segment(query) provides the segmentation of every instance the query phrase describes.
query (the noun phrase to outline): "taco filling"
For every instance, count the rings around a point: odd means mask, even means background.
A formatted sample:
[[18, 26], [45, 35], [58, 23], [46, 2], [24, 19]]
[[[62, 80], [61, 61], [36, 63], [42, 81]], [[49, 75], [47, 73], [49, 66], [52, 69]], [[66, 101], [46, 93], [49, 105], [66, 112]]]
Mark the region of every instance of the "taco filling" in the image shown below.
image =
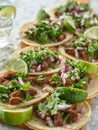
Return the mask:
[[62, 86], [82, 89], [87, 90], [88, 86], [88, 85], [92, 79], [89, 73], [87, 73], [87, 69], [86, 66], [84, 67], [81, 62], [72, 61], [70, 60], [66, 60], [65, 66], [62, 69], [55, 73], [50, 75], [46, 75], [32, 76], [28, 76], [27, 79], [29, 81], [32, 83], [35, 83], [41, 86], [42, 87], [46, 84], [48, 84], [54, 88], [56, 87], [60, 87]]
[[63, 41], [65, 38], [66, 40], [66, 32], [65, 34], [66, 30], [62, 27], [62, 22], [59, 21], [59, 22], [48, 19], [45, 19], [45, 20], [38, 22], [40, 23], [35, 24], [30, 28], [26, 31], [25, 30], [25, 35], [24, 37], [30, 40], [35, 41], [42, 45], [49, 43], [57, 43]]
[[27, 76], [23, 74], [19, 73], [7, 72], [3, 74], [0, 78], [0, 102], [3, 103], [14, 105], [21, 104], [19, 103], [24, 103], [31, 100], [36, 99], [41, 96], [41, 92], [37, 86], [36, 88], [36, 84], [30, 85], [32, 84], [28, 81], [26, 79]]
[[62, 20], [66, 18], [66, 16], [68, 16], [72, 17], [74, 23], [76, 28], [77, 28], [78, 31], [83, 32], [84, 30], [93, 26], [97, 26], [98, 24], [98, 18], [96, 14], [94, 14], [91, 8], [88, 4], [84, 3], [78, 3], [72, 0], [70, 0], [64, 5], [62, 5], [57, 8], [54, 14], [56, 17]]
[[[66, 100], [66, 97], [65, 99], [61, 99], [60, 96], [61, 93], [59, 91], [59, 93], [55, 91], [53, 91], [55, 92], [48, 97], [42, 101], [41, 101], [34, 105], [35, 116], [40, 120], [42, 120], [47, 126], [51, 127], [55, 127], [62, 126], [66, 128], [69, 126], [69, 128], [71, 124], [76, 122], [82, 117], [85, 112], [86, 112], [85, 107], [81, 106], [80, 108], [77, 104], [78, 103], [72, 104]], [[84, 93], [80, 92], [81, 94], [85, 93], [85, 91], [83, 92]], [[69, 95], [68, 94], [67, 92], [67, 95], [68, 96], [71, 96]], [[71, 94], [75, 96], [75, 94]], [[87, 97], [85, 97], [84, 102], [86, 98]], [[76, 92], [77, 94], [78, 92], [78, 91]], [[73, 91], [75, 90], [70, 90]], [[75, 99], [70, 99], [73, 100]], [[83, 96], [82, 94], [81, 96]], [[76, 98], [75, 100], [77, 100]]]
[[39, 48], [35, 50], [29, 50], [26, 52], [21, 52], [20, 54], [20, 58], [22, 59], [27, 63], [29, 72], [31, 73], [38, 72], [46, 71], [50, 69], [56, 69], [57, 66], [61, 64], [62, 60], [58, 52], [59, 51], [52, 51], [47, 48]]
[[77, 40], [69, 45], [68, 47], [65, 47], [65, 52], [70, 55], [76, 57], [78, 59], [86, 60], [87, 61], [92, 62], [96, 62], [98, 59], [98, 39], [93, 39], [89, 38], [89, 39], [85, 37], [80, 38], [79, 40]]

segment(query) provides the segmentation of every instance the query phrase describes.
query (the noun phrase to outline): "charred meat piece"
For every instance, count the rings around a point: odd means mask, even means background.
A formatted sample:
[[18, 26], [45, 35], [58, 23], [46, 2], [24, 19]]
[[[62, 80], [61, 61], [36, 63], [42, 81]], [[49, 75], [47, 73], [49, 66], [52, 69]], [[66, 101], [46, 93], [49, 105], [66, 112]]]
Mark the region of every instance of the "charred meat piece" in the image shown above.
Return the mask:
[[34, 82], [34, 84], [37, 80], [37, 76], [29, 76], [24, 80], [26, 81], [30, 81], [31, 83]]
[[79, 53], [79, 57], [83, 59], [84, 60], [88, 60], [89, 58], [89, 57], [86, 51], [78, 51]]
[[98, 61], [98, 52], [97, 52], [94, 57], [94, 59], [97, 59]]
[[33, 64], [31, 68], [36, 70], [37, 68], [37, 64]]
[[70, 78], [66, 78], [66, 85], [69, 86], [73, 84], [71, 83], [75, 82], [69, 77]]
[[92, 79], [92, 78], [90, 74], [88, 73], [86, 73], [85, 76], [88, 77], [88, 84]]
[[31, 95], [32, 96], [37, 94], [37, 92], [36, 88], [32, 87], [30, 87], [27, 89], [27, 93]]
[[8, 80], [5, 80], [3, 83], [3, 85], [6, 85], [10, 83], [12, 81]]
[[87, 87], [87, 85], [83, 85], [82, 89], [83, 87], [83, 90], [87, 90], [88, 85]]
[[61, 115], [61, 112], [59, 110], [58, 113], [55, 115], [53, 117], [54, 126], [63, 126], [63, 119]]
[[23, 99], [19, 97], [12, 97], [10, 98], [9, 99], [9, 104], [14, 105], [21, 103]]
[[76, 122], [78, 119], [78, 113], [73, 110], [68, 110], [68, 114], [69, 112], [70, 117], [69, 117], [72, 122]]
[[14, 72], [9, 71], [7, 72], [3, 75], [0, 77], [0, 82], [2, 83], [7, 80], [11, 80], [14, 73]]
[[57, 41], [59, 41], [59, 42], [65, 39], [66, 37], [66, 35], [64, 34], [62, 34], [57, 37]]
[[37, 80], [37, 82], [36, 83], [42, 86], [44, 84], [48, 83], [50, 79], [50, 76], [44, 76], [42, 80]]
[[45, 61], [43, 61], [42, 64], [42, 69], [45, 70], [49, 68], [49, 64]]
[[70, 55], [75, 56], [75, 52], [74, 48], [65, 48], [66, 53], [68, 53]]
[[18, 97], [23, 98], [24, 96], [23, 92], [19, 90], [13, 92], [9, 95], [11, 99], [11, 97]]
[[45, 61], [47, 62], [49, 66], [51, 65], [51, 61], [50, 57], [47, 57]]
[[58, 17], [60, 17], [62, 14], [63, 13], [55, 12], [55, 16]]

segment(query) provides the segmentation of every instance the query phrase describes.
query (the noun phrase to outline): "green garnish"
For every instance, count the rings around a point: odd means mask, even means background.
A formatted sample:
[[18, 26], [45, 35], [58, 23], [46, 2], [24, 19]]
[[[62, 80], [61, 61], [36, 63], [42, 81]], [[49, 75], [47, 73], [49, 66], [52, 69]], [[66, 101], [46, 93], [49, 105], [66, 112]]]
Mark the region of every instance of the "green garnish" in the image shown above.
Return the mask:
[[53, 75], [52, 76], [52, 84], [59, 86], [62, 86], [63, 85], [61, 81], [61, 76], [59, 74], [55, 74]]
[[22, 90], [26, 91], [29, 86], [30, 88], [30, 82], [29, 81], [23, 84], [25, 85], [22, 86]]
[[38, 12], [37, 16], [37, 20], [43, 20], [47, 18], [50, 18], [50, 16], [45, 10], [41, 8]]
[[67, 13], [73, 13], [71, 12], [72, 10], [70, 12], [69, 8], [73, 6], [74, 7], [76, 7], [81, 10], [81, 9], [84, 10], [88, 11], [92, 11], [92, 10], [88, 4], [84, 3], [77, 3], [76, 1], [72, 0], [68, 0], [68, 2], [64, 5], [60, 5], [62, 6], [58, 7], [56, 11], [59, 13], [67, 12], [65, 13], [69, 12]]
[[62, 34], [63, 30], [61, 26], [60, 24], [59, 26], [59, 24], [55, 22], [51, 24], [49, 23], [47, 23], [43, 21], [43, 23], [41, 20], [40, 24], [39, 22], [37, 28], [36, 25], [34, 29], [33, 27], [30, 32], [30, 34], [28, 30], [28, 34], [25, 35], [25, 38], [32, 40], [38, 41], [39, 43], [43, 45], [44, 44], [45, 44], [50, 41], [56, 41], [58, 36]]
[[[10, 93], [15, 91], [18, 90], [23, 91], [25, 94], [28, 87], [30, 87], [30, 82], [25, 82], [23, 86], [19, 84], [19, 82], [15, 79], [13, 79], [9, 84], [5, 85], [0, 85], [0, 102], [5, 102], [7, 98], [8, 100]], [[25, 101], [25, 98], [27, 98], [27, 94], [26, 96], [24, 99]], [[30, 97], [30, 96], [29, 95], [29, 97]], [[27, 100], [29, 99], [26, 99]]]
[[57, 12], [60, 13], [62, 13], [66, 11], [66, 6], [65, 5], [61, 5], [61, 6], [57, 8]]
[[[98, 51], [98, 39], [93, 40], [95, 39], [89, 39], [89, 40], [85, 37], [83, 37], [81, 38], [78, 40], [77, 40], [73, 43], [72, 43], [71, 47], [75, 47], [73, 48], [80, 47], [84, 47], [84, 45], [87, 49], [88, 56], [92, 57], [96, 56], [95, 55]], [[91, 40], [91, 42], [88, 41]]]
[[48, 57], [57, 57], [59, 55], [58, 51], [52, 51], [47, 48], [43, 48], [41, 47], [40, 49], [36, 50], [29, 50], [26, 52], [21, 52], [20, 54], [20, 58], [24, 60], [25, 62], [29, 64], [30, 61], [32, 61], [38, 64], [40, 64]]
[[26, 95], [25, 100], [28, 101], [32, 100], [32, 96], [30, 94], [26, 93]]
[[48, 97], [46, 99], [42, 104], [41, 102], [38, 106], [38, 109], [43, 113], [50, 112], [52, 116], [53, 115], [56, 114], [58, 110], [58, 105], [66, 105], [66, 101], [68, 103], [79, 103], [85, 101], [87, 98], [88, 93], [86, 91], [74, 88], [70, 88], [60, 87], [61, 88], [56, 88], [53, 94], [52, 94]]
[[48, 112], [52, 113], [50, 114], [53, 115], [57, 113], [58, 107], [59, 104], [63, 104], [66, 105], [66, 101], [65, 100], [61, 100], [59, 97], [59, 94], [54, 92], [54, 93], [47, 98], [46, 99], [44, 102], [38, 105], [38, 109], [42, 112], [44, 113]]
[[73, 67], [74, 68], [79, 72], [81, 77], [85, 76], [84, 75], [87, 71], [87, 67], [86, 66], [84, 67], [82, 62], [77, 60], [72, 60], [74, 61], [69, 60], [66, 60], [66, 64]]
[[73, 43], [72, 43], [71, 47], [75, 47], [74, 48], [83, 46], [83, 43], [88, 39], [85, 37], [83, 37], [77, 40]]
[[88, 50], [88, 54], [90, 57], [94, 57], [95, 54], [98, 53], [98, 38], [97, 40], [93, 40], [95, 41], [91, 43], [88, 45], [88, 49], [87, 52]]
[[38, 75], [37, 81], [39, 82], [44, 80], [46, 78], [42, 75], [40, 75], [39, 77]]

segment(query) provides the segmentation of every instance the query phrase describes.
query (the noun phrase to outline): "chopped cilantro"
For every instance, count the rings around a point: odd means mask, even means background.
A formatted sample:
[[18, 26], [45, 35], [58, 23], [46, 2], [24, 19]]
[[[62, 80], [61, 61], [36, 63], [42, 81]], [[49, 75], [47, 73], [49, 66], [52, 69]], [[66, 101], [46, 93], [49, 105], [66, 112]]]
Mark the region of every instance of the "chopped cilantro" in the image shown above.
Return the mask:
[[38, 76], [37, 81], [39, 82], [45, 79], [43, 75], [39, 75], [41, 76]]
[[38, 63], [36, 64], [40, 64], [48, 57], [57, 57], [59, 55], [58, 51], [52, 51], [47, 48], [43, 48], [41, 47], [40, 49], [36, 50], [29, 50], [26, 52], [21, 52], [20, 55], [21, 60], [22, 59], [27, 63], [29, 64], [27, 65], [31, 64], [29, 62], [32, 61]]
[[50, 114], [53, 115], [57, 113], [58, 107], [59, 104], [63, 104], [66, 105], [66, 101], [62, 100], [59, 98], [59, 94], [58, 93], [54, 93], [52, 94], [47, 98], [46, 99], [44, 102], [38, 105], [38, 109], [42, 112], [44, 113], [48, 112], [52, 113]]
[[39, 42], [41, 45], [42, 43], [42, 45], [47, 43], [48, 42], [52, 40], [52, 41], [56, 41], [57, 37], [62, 34], [63, 30], [61, 26], [57, 23], [55, 22], [51, 24], [49, 23], [47, 23], [43, 21], [42, 21], [39, 23], [38, 24], [37, 28], [35, 25], [35, 28], [32, 28], [29, 34], [29, 30], [28, 33], [24, 36], [27, 38], [31, 40], [35, 40]]
[[70, 61], [72, 60], [66, 60], [66, 64], [73, 67], [75, 69], [80, 73], [80, 77], [83, 77], [87, 70], [87, 67], [86, 66], [84, 67], [81, 61], [76, 60]]
[[61, 76], [59, 74], [55, 74], [53, 75], [52, 76], [52, 82], [54, 85], [61, 86], [63, 85], [61, 80]]
[[32, 98], [33, 98], [30, 94], [26, 93], [26, 97], [25, 100], [28, 101], [32, 100]]
[[98, 38], [97, 40], [93, 40], [95, 41], [91, 43], [88, 45], [88, 54], [90, 57], [94, 57], [95, 54], [98, 53]]

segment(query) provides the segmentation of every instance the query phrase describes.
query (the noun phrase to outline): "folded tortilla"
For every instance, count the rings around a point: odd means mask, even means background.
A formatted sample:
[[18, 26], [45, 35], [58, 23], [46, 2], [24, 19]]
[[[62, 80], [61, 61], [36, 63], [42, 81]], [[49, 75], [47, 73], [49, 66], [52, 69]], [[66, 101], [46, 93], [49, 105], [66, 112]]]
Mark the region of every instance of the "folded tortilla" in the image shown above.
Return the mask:
[[[40, 72], [29, 73], [29, 75], [42, 75], [40, 74], [48, 75], [59, 71], [63, 66], [65, 62], [65, 60], [62, 55], [59, 55], [61, 60], [61, 63], [58, 65], [56, 65], [56, 69], [49, 68], [48, 70]], [[37, 49], [37, 47], [33, 47], [29, 46], [31, 47], [24, 47], [26, 48], [16, 50], [10, 57], [11, 58], [15, 58], [19, 57], [20, 52], [24, 51], [25, 52], [31, 49]]]
[[[75, 60], [76, 60], [78, 59], [74, 56], [72, 56], [65, 52], [65, 46], [60, 46], [58, 49], [60, 53], [68, 59]], [[98, 65], [98, 60], [94, 60], [96, 61], [92, 64], [94, 64]], [[81, 60], [83, 61], [85, 60], [79, 59], [77, 60]]]
[[[49, 95], [49, 92], [45, 91], [46, 92], [42, 92], [42, 88], [40, 86], [36, 86], [37, 91], [38, 89], [38, 95], [37, 93], [36, 98], [26, 102], [20, 103], [16, 105], [11, 105], [7, 103], [4, 103], [0, 102], [0, 106], [2, 106], [2, 107], [10, 109], [23, 107], [32, 105], [33, 104], [40, 101], [41, 100], [45, 98]], [[0, 76], [1, 78], [3, 74], [4, 75], [6, 71], [4, 69], [1, 73], [0, 71]]]
[[[69, 130], [68, 128], [64, 127], [50, 127], [45, 124], [44, 121], [38, 118], [34, 115], [33, 115], [32, 119], [30, 121], [24, 124], [28, 127], [28, 128], [36, 130]], [[86, 110], [78, 121], [69, 125], [71, 128], [70, 129], [73, 130], [78, 130], [84, 126], [88, 121], [90, 116], [91, 110], [89, 104], [86, 102], [82, 103], [77, 105], [79, 106], [77, 107], [81, 108], [82, 106], [85, 107], [85, 111]]]
[[[19, 33], [21, 39], [23, 43], [24, 43], [31, 46], [38, 47], [42, 45], [36, 41], [35, 41], [25, 38], [25, 32], [30, 28], [38, 22], [36, 21], [30, 21], [32, 22], [28, 22], [21, 26]], [[64, 43], [68, 41], [72, 38], [73, 35], [71, 33], [65, 32], [65, 36], [66, 35], [65, 39], [59, 42], [51, 42], [43, 44], [42, 46], [46, 47], [50, 47], [62, 45]]]

